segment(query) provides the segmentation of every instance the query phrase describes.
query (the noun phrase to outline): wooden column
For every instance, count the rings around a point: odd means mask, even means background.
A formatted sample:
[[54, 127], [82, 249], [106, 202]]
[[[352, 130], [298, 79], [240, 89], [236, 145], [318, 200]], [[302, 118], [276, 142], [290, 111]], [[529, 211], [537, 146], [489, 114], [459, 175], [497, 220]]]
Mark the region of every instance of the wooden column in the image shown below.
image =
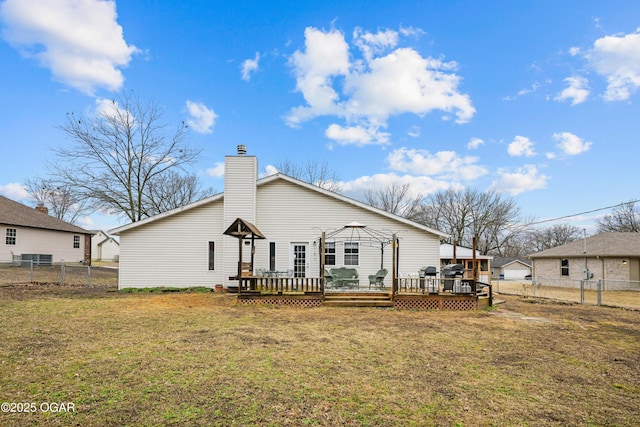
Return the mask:
[[392, 236], [392, 295], [395, 295], [397, 291], [397, 267], [396, 263], [397, 245], [397, 241], [395, 233]]
[[320, 287], [321, 292], [324, 293], [325, 277], [325, 241], [326, 235], [325, 231], [323, 231], [321, 236], [320, 249], [320, 276], [321, 280]]

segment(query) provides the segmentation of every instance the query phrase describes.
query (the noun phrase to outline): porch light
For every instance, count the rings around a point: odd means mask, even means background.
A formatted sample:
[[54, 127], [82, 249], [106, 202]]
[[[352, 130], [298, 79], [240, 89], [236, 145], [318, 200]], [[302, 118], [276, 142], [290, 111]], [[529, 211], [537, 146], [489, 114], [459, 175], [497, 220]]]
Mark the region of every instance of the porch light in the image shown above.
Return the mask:
[[627, 265], [627, 260], [626, 259], [622, 261], [622, 265]]

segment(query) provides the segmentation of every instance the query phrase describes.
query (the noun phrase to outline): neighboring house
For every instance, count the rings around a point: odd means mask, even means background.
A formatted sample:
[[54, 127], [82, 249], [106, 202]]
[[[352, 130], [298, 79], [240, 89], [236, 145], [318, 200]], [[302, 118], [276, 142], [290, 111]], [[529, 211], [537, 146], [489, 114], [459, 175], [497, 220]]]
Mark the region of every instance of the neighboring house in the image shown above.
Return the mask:
[[102, 230], [95, 230], [91, 241], [92, 243], [92, 259], [98, 261], [119, 261], [120, 247], [119, 242]]
[[495, 257], [492, 262], [491, 274], [492, 279], [509, 280], [523, 280], [531, 275], [531, 264], [525, 260], [517, 258], [511, 258]]
[[[326, 269], [344, 266], [358, 270], [361, 287], [369, 287], [368, 275], [374, 275], [382, 266], [390, 272], [385, 279], [386, 287], [391, 285], [392, 250], [388, 241], [386, 247], [368, 233], [375, 231], [390, 238], [395, 234], [398, 240], [397, 270], [403, 272], [418, 272], [424, 265], [439, 265], [439, 241], [448, 235], [422, 225], [282, 174], [276, 174], [258, 180], [258, 162], [256, 156], [247, 156], [239, 145], [238, 155], [225, 157], [225, 179], [224, 192], [150, 218], [111, 230], [120, 240], [119, 288], [167, 286], [171, 287], [214, 286], [219, 283], [226, 287], [237, 286], [239, 244], [244, 248], [242, 263], [253, 262], [253, 273], [262, 270], [300, 277], [321, 277], [321, 234], [326, 231], [325, 252]], [[242, 241], [222, 233], [239, 218], [254, 225], [266, 239], [255, 240], [255, 253], [251, 253], [251, 240]], [[341, 229], [348, 224], [357, 224], [332, 237], [331, 231]]]
[[70, 262], [82, 262], [90, 265], [91, 255], [91, 232], [48, 215], [48, 211], [45, 207], [39, 206], [34, 209], [0, 195], [0, 229], [4, 234], [0, 254], [0, 261], [33, 261], [40, 264], [49, 264], [63, 261]]
[[[462, 264], [466, 272], [465, 276], [469, 276], [472, 271], [473, 273], [473, 250], [470, 248], [444, 243], [440, 245], [440, 264], [441, 268], [450, 264]], [[490, 274], [493, 257], [488, 255], [481, 255], [479, 251], [476, 250], [476, 261], [479, 265], [479, 271], [478, 280], [484, 283], [490, 283], [491, 278]]]
[[528, 257], [532, 260], [533, 276], [537, 283], [550, 285], [578, 287], [581, 280], [587, 279], [593, 281], [601, 280], [603, 289], [628, 289], [630, 283], [635, 283], [636, 288], [640, 279], [640, 233], [631, 232], [627, 233], [610, 232], [595, 235], [564, 245], [532, 254]]

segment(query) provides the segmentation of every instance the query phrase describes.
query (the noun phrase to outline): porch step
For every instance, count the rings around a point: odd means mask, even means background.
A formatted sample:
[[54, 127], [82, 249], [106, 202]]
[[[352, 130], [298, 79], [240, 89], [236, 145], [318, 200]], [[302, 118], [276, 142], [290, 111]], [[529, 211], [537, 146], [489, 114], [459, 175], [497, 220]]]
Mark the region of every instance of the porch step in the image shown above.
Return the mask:
[[392, 307], [393, 303], [390, 296], [388, 294], [378, 293], [369, 293], [363, 292], [361, 293], [337, 293], [325, 294], [325, 298], [324, 305], [327, 306], [352, 307]]

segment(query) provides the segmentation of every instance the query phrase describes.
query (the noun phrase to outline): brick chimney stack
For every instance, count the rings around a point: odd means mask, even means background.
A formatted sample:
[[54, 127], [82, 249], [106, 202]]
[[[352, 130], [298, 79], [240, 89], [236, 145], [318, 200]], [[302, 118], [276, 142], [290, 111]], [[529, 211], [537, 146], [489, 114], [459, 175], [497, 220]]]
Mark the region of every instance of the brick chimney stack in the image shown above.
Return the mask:
[[41, 204], [39, 204], [35, 207], [35, 211], [36, 210], [45, 214], [48, 215], [49, 212], [47, 207]]

